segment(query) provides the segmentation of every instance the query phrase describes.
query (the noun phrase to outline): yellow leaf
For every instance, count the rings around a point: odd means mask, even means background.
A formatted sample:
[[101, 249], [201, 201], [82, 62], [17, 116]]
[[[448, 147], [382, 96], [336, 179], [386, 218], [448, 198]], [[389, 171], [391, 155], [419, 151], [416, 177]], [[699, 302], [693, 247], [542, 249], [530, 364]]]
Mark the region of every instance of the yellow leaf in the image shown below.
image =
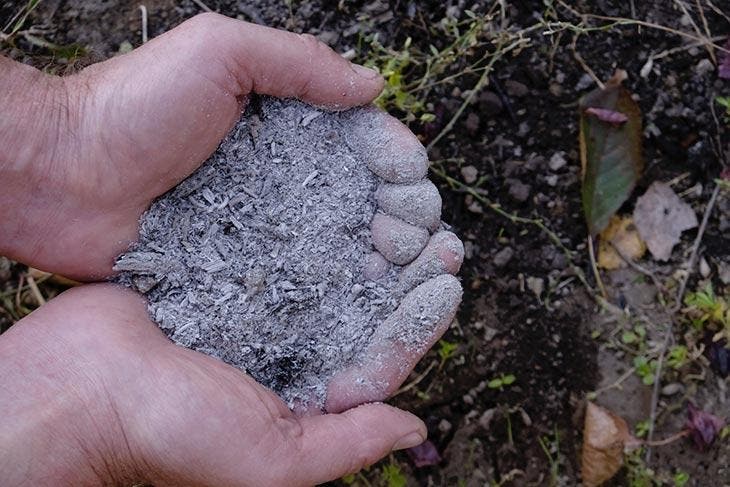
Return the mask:
[[640, 237], [632, 218], [629, 216], [620, 217], [616, 216], [612, 216], [607, 227], [599, 234], [598, 259], [598, 266], [605, 269], [611, 270], [627, 266], [619, 254], [616, 249], [627, 259], [635, 260], [641, 258], [646, 251], [646, 244]]
[[581, 471], [583, 483], [586, 487], [594, 487], [600, 485], [614, 476], [623, 464], [623, 455], [625, 446], [636, 441], [629, 432], [626, 422], [620, 417], [610, 411], [588, 401], [584, 421], [583, 444], [581, 456]]

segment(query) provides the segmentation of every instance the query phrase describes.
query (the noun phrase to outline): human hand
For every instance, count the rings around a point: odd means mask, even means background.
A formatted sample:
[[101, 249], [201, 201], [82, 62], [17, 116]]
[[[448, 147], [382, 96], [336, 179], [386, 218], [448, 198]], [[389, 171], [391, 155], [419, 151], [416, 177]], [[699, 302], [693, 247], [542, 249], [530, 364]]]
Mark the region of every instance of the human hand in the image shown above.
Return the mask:
[[188, 176], [211, 154], [238, 118], [250, 92], [297, 99], [338, 110], [370, 102], [381, 91], [383, 81], [375, 72], [349, 63], [315, 38], [249, 24], [214, 14], [201, 14], [129, 53], [89, 67], [75, 75], [62, 78], [45, 76], [38, 71], [0, 57], [0, 101], [5, 111], [0, 123], [0, 170], [4, 180], [0, 200], [0, 254], [80, 280], [96, 280], [111, 274], [114, 259], [137, 238], [138, 218], [154, 199]]
[[414, 446], [425, 439], [425, 426], [415, 416], [383, 404], [364, 405], [340, 414], [295, 418], [278, 397], [239, 371], [215, 359], [172, 344], [148, 318], [144, 300], [134, 293], [109, 284], [93, 284], [67, 291], [12, 327], [0, 340], [3, 373], [0, 377], [0, 482], [4, 485], [131, 485], [142, 482], [155, 485], [238, 486], [313, 485], [354, 472], [396, 449]]

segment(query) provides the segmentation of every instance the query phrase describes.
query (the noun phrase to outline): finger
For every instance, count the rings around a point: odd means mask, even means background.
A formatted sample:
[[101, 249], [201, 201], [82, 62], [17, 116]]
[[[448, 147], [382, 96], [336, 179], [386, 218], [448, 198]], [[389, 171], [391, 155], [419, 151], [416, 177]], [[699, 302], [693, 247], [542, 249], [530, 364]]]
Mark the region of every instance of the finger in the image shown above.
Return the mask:
[[[254, 92], [283, 98], [294, 97], [309, 103], [339, 109], [366, 104], [376, 97], [382, 89], [384, 80], [374, 71], [351, 63], [311, 35], [301, 35], [245, 22], [212, 13], [205, 13], [192, 18], [159, 38], [160, 44], [155, 44], [155, 39], [142, 48], [154, 52], [156, 62], [174, 64], [177, 71], [181, 60], [190, 69], [197, 71], [203, 70], [214, 81], [239, 96]], [[166, 43], [164, 47], [160, 45], [164, 39]]]
[[451, 232], [441, 231], [433, 235], [424, 249], [417, 258], [403, 269], [398, 282], [397, 291], [405, 293], [434, 277], [444, 274], [455, 275], [460, 269], [464, 256], [464, 245], [457, 236]]
[[401, 219], [413, 225], [425, 227], [431, 231], [435, 231], [440, 222], [442, 200], [437, 189], [433, 183], [426, 179], [412, 185], [394, 184], [382, 184], [376, 192], [375, 197], [381, 211], [387, 214]]
[[392, 265], [378, 252], [371, 252], [366, 258], [363, 273], [364, 277], [369, 280], [376, 280], [386, 275]]
[[325, 407], [328, 412], [338, 412], [366, 402], [384, 400], [399, 387], [419, 360], [446, 330], [453, 319], [462, 296], [462, 289], [458, 280], [453, 276], [446, 274], [432, 279], [416, 288], [405, 297], [397, 310], [380, 325], [373, 335], [371, 344], [360, 356], [353, 366], [335, 375], [329, 383]]
[[303, 418], [300, 421], [303, 431], [301, 438], [298, 459], [287, 459], [293, 472], [288, 479], [297, 479], [303, 485], [312, 485], [339, 478], [367, 467], [394, 450], [413, 447], [423, 442], [426, 437], [426, 428], [422, 421], [411, 414], [384, 404], [368, 404], [341, 413]]
[[374, 247], [389, 261], [398, 265], [404, 265], [414, 260], [421, 252], [427, 243], [429, 236], [427, 229], [409, 224], [399, 219], [376, 212], [371, 223], [371, 230]]
[[414, 134], [403, 124], [399, 120], [376, 108], [363, 110], [352, 114], [352, 120], [355, 131], [353, 135], [353, 143], [361, 152], [365, 158], [369, 169], [374, 173], [388, 182], [401, 184], [418, 182], [426, 176], [428, 167], [428, 158], [426, 150]]

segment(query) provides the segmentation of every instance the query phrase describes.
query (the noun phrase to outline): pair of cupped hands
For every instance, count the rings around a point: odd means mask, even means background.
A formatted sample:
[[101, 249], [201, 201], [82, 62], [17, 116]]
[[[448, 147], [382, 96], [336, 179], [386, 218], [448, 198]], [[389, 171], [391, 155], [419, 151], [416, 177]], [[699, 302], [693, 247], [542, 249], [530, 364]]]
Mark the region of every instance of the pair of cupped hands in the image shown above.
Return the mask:
[[[431, 327], [432, 339], [416, 350], [387, 343], [373, 344], [385, 359], [340, 375], [340, 381], [328, 388], [328, 414], [294, 415], [277, 396], [240, 371], [208, 356], [172, 344], [150, 320], [142, 297], [118, 286], [96, 283], [68, 290], [13, 326], [0, 339], [0, 485], [130, 485], [143, 482], [159, 485], [244, 485], [287, 486], [316, 484], [354, 472], [394, 450], [416, 446], [426, 438], [425, 424], [411, 414], [378, 402], [397, 389], [422, 354], [446, 329], [458, 303], [453, 301], [437, 322], [412, 324]], [[315, 105], [339, 109], [370, 103], [382, 90], [383, 80], [372, 70], [350, 64], [316, 39], [241, 22], [211, 14], [196, 17], [130, 53], [90, 67], [71, 77], [53, 77], [0, 56], [0, 254], [77, 279], [94, 282], [110, 275], [114, 259], [138, 238], [138, 219], [154, 199], [188, 176], [211, 154], [241, 114], [250, 93], [297, 98]], [[355, 378], [366, 374], [382, 383], [379, 390], [358, 391]], [[401, 126], [394, 131], [412, 136]]]

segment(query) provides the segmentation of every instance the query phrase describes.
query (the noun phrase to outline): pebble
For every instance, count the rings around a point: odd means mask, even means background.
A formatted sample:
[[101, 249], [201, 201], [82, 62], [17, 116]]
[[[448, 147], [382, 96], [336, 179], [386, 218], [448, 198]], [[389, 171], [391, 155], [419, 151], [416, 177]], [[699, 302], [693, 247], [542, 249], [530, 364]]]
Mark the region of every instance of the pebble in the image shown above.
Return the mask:
[[550, 169], [553, 171], [557, 171], [562, 168], [567, 164], [564, 154], [564, 152], [556, 152], [551, 157], [548, 164]]
[[460, 171], [463, 179], [465, 183], [470, 184], [476, 182], [478, 175], [478, 171], [476, 167], [472, 165], [461, 167]]
[[582, 91], [590, 87], [594, 84], [594, 80], [591, 76], [586, 73], [581, 76], [581, 77], [575, 87], [575, 91]]
[[505, 181], [510, 185], [508, 192], [511, 197], [518, 202], [522, 202], [526, 201], [529, 197], [531, 189], [531, 186], [523, 183], [519, 180], [515, 179], [509, 179]]
[[493, 263], [496, 267], [501, 268], [505, 266], [512, 259], [514, 255], [514, 250], [510, 247], [505, 247], [495, 254], [493, 259]]
[[445, 434], [449, 432], [452, 428], [452, 424], [447, 420], [443, 419], [439, 422], [438, 426], [438, 430], [443, 433]]
[[529, 276], [526, 280], [527, 287], [535, 294], [539, 300], [544, 290], [544, 279], [536, 277]]
[[478, 420], [479, 425], [486, 430], [490, 430], [489, 429], [490, 424], [496, 413], [496, 408], [492, 408], [487, 410], [482, 414]]
[[486, 90], [481, 93], [478, 98], [479, 109], [483, 116], [492, 117], [500, 113], [503, 109], [503, 105], [498, 95], [491, 91]]
[[710, 274], [711, 270], [709, 265], [705, 257], [700, 258], [699, 267], [699, 271], [701, 275], [703, 278], [707, 278]]
[[555, 187], [557, 184], [558, 180], [558, 176], [556, 175], [548, 175], [550, 176], [546, 176], [545, 180], [548, 185], [552, 187]]
[[512, 80], [507, 80], [504, 84], [506, 90], [508, 95], [513, 97], [520, 98], [526, 96], [529, 92], [529, 88], [524, 84], [520, 82]]
[[680, 392], [685, 388], [682, 384], [674, 382], [663, 386], [661, 390], [661, 394], [665, 396], [671, 396]]
[[704, 76], [709, 73], [713, 72], [716, 69], [710, 60], [705, 58], [700, 60], [695, 67], [695, 73], [699, 76]]
[[467, 117], [465, 121], [465, 127], [470, 134], [476, 133], [479, 128], [480, 119], [478, 115], [472, 112]]

